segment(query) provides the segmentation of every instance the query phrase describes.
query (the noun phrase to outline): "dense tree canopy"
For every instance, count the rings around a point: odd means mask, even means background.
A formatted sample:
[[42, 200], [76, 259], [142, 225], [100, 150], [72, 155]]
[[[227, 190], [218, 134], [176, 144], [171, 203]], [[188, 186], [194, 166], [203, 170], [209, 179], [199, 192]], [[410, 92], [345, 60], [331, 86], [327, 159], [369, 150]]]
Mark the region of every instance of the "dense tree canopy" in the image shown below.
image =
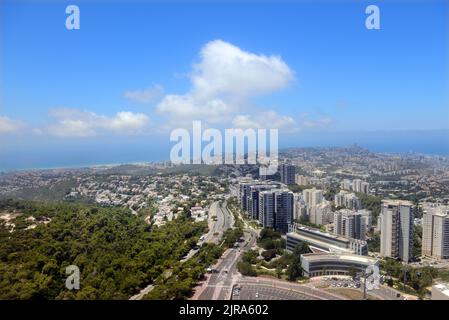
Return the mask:
[[[0, 225], [0, 299], [125, 299], [156, 279], [166, 270], [171, 268], [195, 245], [197, 240], [207, 229], [206, 223], [196, 223], [185, 217], [180, 217], [160, 227], [151, 226], [145, 223], [142, 217], [131, 215], [126, 209], [96, 207], [78, 204], [57, 203], [53, 204], [0, 200], [0, 212], [14, 212], [20, 215], [14, 220], [15, 228], [11, 233], [4, 223]], [[79, 267], [81, 275], [80, 290], [69, 291], [65, 286], [66, 273], [65, 268], [71, 264]], [[51, 221], [48, 223], [37, 223], [40, 221]], [[35, 224], [35, 228], [30, 228], [31, 224]]]

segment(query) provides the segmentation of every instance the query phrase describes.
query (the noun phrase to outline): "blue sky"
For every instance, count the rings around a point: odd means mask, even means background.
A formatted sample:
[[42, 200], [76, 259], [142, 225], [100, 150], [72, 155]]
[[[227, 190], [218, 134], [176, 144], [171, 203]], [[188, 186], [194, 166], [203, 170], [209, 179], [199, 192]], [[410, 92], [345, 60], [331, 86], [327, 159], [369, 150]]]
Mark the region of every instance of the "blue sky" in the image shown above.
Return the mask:
[[[449, 130], [449, 5], [446, 1], [169, 1], [11, 1], [0, 2], [0, 126], [0, 168], [50, 166], [164, 159], [168, 157], [170, 128], [188, 125], [193, 118], [213, 127], [260, 126], [271, 124], [281, 129], [281, 146], [339, 144], [333, 137], [342, 137], [339, 143], [365, 142], [352, 137], [366, 136], [370, 132]], [[365, 29], [365, 9], [371, 3], [380, 7], [381, 30]], [[81, 15], [81, 30], [67, 30], [65, 9], [68, 4], [78, 4]], [[441, 131], [435, 131], [429, 139], [441, 138], [447, 142]], [[93, 150], [103, 149], [103, 156], [93, 154]], [[243, 59], [250, 62], [243, 67], [237, 62]], [[225, 66], [226, 72], [220, 73], [219, 65]]]

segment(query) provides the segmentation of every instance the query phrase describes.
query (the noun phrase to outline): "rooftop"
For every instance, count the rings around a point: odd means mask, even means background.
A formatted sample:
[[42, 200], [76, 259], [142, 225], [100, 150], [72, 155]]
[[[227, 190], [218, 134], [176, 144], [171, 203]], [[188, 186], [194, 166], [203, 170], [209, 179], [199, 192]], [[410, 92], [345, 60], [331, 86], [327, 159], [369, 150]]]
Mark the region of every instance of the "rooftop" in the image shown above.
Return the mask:
[[332, 254], [324, 253], [312, 253], [308, 254], [304, 254], [300, 257], [310, 261], [325, 260], [334, 260], [349, 261], [357, 263], [370, 264], [375, 264], [379, 261], [377, 259], [366, 256], [355, 255], [351, 254], [338, 254], [330, 253]]
[[387, 200], [382, 200], [382, 205], [400, 206], [413, 206], [413, 202], [405, 200], [397, 200], [385, 199]]

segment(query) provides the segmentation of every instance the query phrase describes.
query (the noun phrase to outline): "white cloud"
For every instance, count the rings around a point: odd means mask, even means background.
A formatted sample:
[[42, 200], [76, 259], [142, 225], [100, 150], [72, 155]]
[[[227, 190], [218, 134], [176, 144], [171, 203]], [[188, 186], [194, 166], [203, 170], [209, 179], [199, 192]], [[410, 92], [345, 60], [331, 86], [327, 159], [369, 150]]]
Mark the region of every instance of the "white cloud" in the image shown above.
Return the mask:
[[148, 116], [142, 113], [123, 112], [119, 112], [111, 118], [103, 115], [97, 115], [96, 113], [67, 108], [58, 108], [50, 111], [50, 115], [58, 121], [50, 126], [45, 131], [52, 135], [64, 137], [70, 136], [79, 137], [89, 137], [104, 133], [131, 134], [140, 132], [146, 127], [150, 120]]
[[197, 94], [208, 96], [226, 95], [230, 94], [239, 97], [246, 97], [266, 94], [284, 88], [293, 78], [293, 72], [279, 56], [272, 56], [258, 55], [244, 51], [237, 47], [221, 40], [216, 40], [208, 43], [202, 48], [200, 56], [201, 62], [195, 65], [192, 79], [194, 90]]
[[246, 128], [258, 128], [275, 129], [284, 130], [290, 132], [296, 132], [298, 129], [295, 121], [292, 117], [284, 116], [280, 115], [273, 111], [265, 111], [255, 115], [238, 115], [233, 119], [232, 123], [234, 127], [245, 129]]
[[111, 118], [106, 118], [104, 122], [105, 127], [109, 128], [116, 131], [130, 131], [142, 128], [149, 122], [149, 117], [146, 115], [141, 113], [123, 112], [118, 112], [115, 117]]
[[16, 132], [21, 128], [22, 128], [24, 124], [21, 121], [13, 120], [5, 116], [0, 116], [0, 133], [11, 133]]
[[148, 103], [162, 96], [164, 91], [162, 86], [158, 85], [154, 85], [154, 86], [141, 90], [127, 91], [124, 92], [124, 97], [132, 101], [143, 104]]
[[229, 115], [232, 111], [232, 107], [223, 100], [219, 99], [207, 99], [201, 100], [197, 99], [191, 95], [167, 95], [157, 107], [158, 112], [169, 114], [170, 118], [170, 122], [173, 126], [178, 125], [191, 123], [192, 120], [206, 120], [211, 123], [219, 123], [230, 119]]
[[329, 126], [333, 123], [333, 119], [329, 117], [321, 117], [321, 118], [310, 120], [312, 119], [307, 119], [303, 120], [302, 124], [304, 127], [311, 128], [324, 128]]
[[267, 94], [285, 87], [294, 79], [293, 72], [279, 56], [271, 56], [259, 55], [244, 51], [237, 47], [221, 40], [216, 40], [208, 43], [201, 49], [199, 63], [195, 64], [190, 75], [192, 86], [188, 93], [181, 95], [166, 95], [156, 108], [159, 113], [168, 115], [169, 121], [172, 126], [194, 120], [200, 120], [213, 123], [230, 121], [248, 102], [247, 100], [251, 97]]
[[97, 133], [94, 126], [92, 122], [88, 122], [83, 120], [63, 119], [56, 124], [49, 127], [49, 133], [56, 136], [66, 137], [70, 136], [79, 137], [88, 137], [95, 136]]

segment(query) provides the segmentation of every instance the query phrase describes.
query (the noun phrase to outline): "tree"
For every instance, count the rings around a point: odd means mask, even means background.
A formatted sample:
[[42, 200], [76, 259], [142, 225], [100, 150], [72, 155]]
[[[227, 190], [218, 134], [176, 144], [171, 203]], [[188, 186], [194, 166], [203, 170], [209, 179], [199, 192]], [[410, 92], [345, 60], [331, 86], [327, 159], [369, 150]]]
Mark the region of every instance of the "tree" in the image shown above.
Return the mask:
[[373, 234], [367, 242], [368, 244], [368, 250], [371, 252], [379, 252], [380, 250], [380, 234], [378, 233], [374, 234]]
[[242, 275], [251, 276], [257, 276], [257, 273], [251, 264], [245, 261], [240, 261], [237, 265], [239, 271]]
[[351, 278], [354, 279], [355, 279], [357, 275], [357, 268], [356, 268], [353, 266], [351, 266], [348, 271], [349, 276], [353, 277]]
[[[0, 299], [65, 299], [69, 298], [88, 299], [125, 299], [158, 278], [168, 268], [176, 268], [180, 258], [189, 251], [193, 239], [199, 238], [207, 229], [207, 222], [196, 223], [191, 219], [180, 217], [159, 227], [154, 226], [149, 229], [142, 217], [132, 215], [125, 209], [121, 208], [89, 206], [75, 203], [5, 202], [0, 200], [0, 209], [13, 213], [20, 205], [23, 221], [12, 234], [0, 226]], [[179, 272], [186, 281], [183, 285], [192, 285], [199, 275], [217, 256], [221, 255], [221, 248], [207, 246], [208, 251], [200, 255], [194, 266], [201, 266], [201, 271], [188, 264], [188, 269], [180, 269]], [[81, 272], [81, 290], [68, 294], [63, 281], [57, 280], [66, 277], [65, 272], [66, 267], [73, 264], [77, 265]], [[33, 229], [27, 229], [29, 223], [26, 218], [32, 216], [38, 221], [52, 219], [48, 224], [40, 224]], [[171, 291], [167, 291], [171, 298], [177, 296]]]
[[267, 250], [262, 253], [263, 258], [267, 261], [269, 261], [275, 257], [276, 255], [277, 250], [275, 249], [269, 249], [271, 250]]
[[386, 284], [390, 287], [393, 287], [394, 283], [392, 278], [388, 278], [386, 282], [388, 283]]
[[290, 281], [294, 281], [303, 275], [301, 264], [301, 260], [300, 258], [301, 254], [307, 253], [309, 250], [307, 244], [303, 242], [302, 242], [294, 248], [293, 253], [292, 261], [291, 261], [287, 271], [288, 278]]
[[422, 252], [422, 226], [414, 226], [413, 241], [413, 257], [416, 258], [421, 256]]
[[276, 268], [276, 275], [278, 279], [279, 277], [279, 280], [282, 276], [283, 271], [281, 266], [279, 264]]

